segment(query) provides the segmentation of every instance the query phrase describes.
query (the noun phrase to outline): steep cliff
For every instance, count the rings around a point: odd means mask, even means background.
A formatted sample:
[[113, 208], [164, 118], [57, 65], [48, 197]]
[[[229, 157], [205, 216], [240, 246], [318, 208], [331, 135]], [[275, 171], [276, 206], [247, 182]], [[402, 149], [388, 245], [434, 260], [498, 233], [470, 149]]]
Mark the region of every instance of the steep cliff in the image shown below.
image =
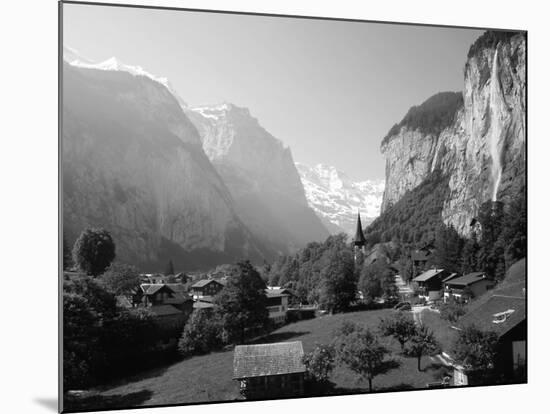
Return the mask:
[[236, 206], [239, 216], [253, 234], [266, 244], [275, 247], [279, 253], [290, 253], [312, 241], [322, 241], [328, 236], [328, 232], [307, 202], [303, 186], [293, 160], [290, 149], [264, 129], [248, 110], [228, 103], [218, 105], [187, 108], [186, 113], [197, 128], [200, 134], [204, 151], [228, 187]]
[[231, 194], [204, 153], [197, 130], [187, 117], [170, 91], [161, 83], [140, 74], [133, 74], [126, 71], [91, 69], [63, 64], [63, 217], [64, 229], [71, 242], [85, 226], [104, 227], [112, 233], [117, 244], [117, 259], [139, 265], [144, 269], [156, 270], [171, 258], [178, 268], [191, 268], [207, 267], [245, 257], [261, 261], [268, 253], [252, 235], [236, 214]]
[[468, 55], [464, 71], [464, 89], [461, 95], [450, 92], [436, 95], [418, 107], [412, 108], [402, 122], [394, 126], [382, 142], [381, 150], [386, 158], [386, 185], [382, 205], [382, 212], [386, 212], [407, 193], [418, 186], [436, 170], [446, 179], [440, 181], [448, 187], [441, 211], [441, 219], [447, 224], [453, 224], [463, 235], [468, 232], [470, 222], [483, 202], [493, 199], [508, 202], [525, 187], [525, 99], [526, 89], [525, 77], [526, 39], [523, 33], [487, 32], [472, 45]]

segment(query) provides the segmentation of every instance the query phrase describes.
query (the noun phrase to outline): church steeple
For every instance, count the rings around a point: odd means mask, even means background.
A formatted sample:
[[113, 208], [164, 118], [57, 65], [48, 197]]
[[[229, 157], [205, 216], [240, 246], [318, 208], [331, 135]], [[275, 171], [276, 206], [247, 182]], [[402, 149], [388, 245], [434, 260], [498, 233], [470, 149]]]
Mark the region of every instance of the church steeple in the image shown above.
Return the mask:
[[364, 247], [366, 243], [366, 239], [363, 232], [360, 215], [359, 211], [358, 210], [357, 223], [356, 232], [353, 243], [355, 247], [359, 248], [363, 248]]

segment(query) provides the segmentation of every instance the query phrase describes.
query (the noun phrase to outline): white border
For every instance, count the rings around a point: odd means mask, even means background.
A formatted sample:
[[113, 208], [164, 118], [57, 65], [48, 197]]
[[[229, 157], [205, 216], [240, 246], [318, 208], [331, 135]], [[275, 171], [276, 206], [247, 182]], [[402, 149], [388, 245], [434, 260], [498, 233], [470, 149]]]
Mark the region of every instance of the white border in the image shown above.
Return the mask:
[[[57, 3], [53, 0], [11, 1], [2, 5], [1, 39], [2, 121], [0, 177], [2, 193], [0, 208], [2, 220], [1, 242], [3, 291], [0, 309], [2, 320], [1, 356], [2, 397], [0, 404], [2, 412], [54, 412], [57, 389], [57, 27]], [[509, 413], [545, 411], [549, 367], [546, 349], [550, 343], [547, 300], [550, 286], [545, 257], [548, 244], [548, 185], [545, 168], [548, 163], [550, 134], [547, 129], [549, 49], [547, 12], [541, 4], [513, 1], [472, 1], [448, 2], [427, 0], [362, 2], [347, 0], [330, 1], [266, 0], [226, 0], [150, 1], [128, 0], [133, 3], [179, 7], [366, 19], [467, 26], [502, 27], [528, 30], [529, 76], [529, 350], [529, 384], [521, 386], [491, 387], [462, 390], [425, 391], [252, 403], [214, 405], [123, 411], [129, 413], [163, 412], [232, 413], [329, 412], [438, 412], [453, 413], [488, 412]]]

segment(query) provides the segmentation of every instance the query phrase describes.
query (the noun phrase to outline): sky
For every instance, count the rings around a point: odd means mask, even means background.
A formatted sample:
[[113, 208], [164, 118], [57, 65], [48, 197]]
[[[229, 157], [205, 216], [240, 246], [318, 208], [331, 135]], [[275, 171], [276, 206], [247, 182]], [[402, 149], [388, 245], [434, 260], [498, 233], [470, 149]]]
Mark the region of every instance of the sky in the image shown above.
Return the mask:
[[63, 43], [93, 61], [102, 61], [114, 56], [125, 64], [136, 65], [157, 76], [167, 77], [180, 96], [190, 105], [214, 104], [227, 101], [248, 108], [266, 130], [290, 147], [295, 161], [310, 165], [321, 163], [334, 166], [356, 180], [383, 179], [385, 174], [385, 161], [380, 151], [380, 142], [392, 125], [399, 122], [411, 106], [419, 104], [439, 91], [462, 91], [464, 65], [469, 47], [483, 30], [441, 28], [379, 23], [352, 22], [132, 8], [90, 5], [63, 4]]

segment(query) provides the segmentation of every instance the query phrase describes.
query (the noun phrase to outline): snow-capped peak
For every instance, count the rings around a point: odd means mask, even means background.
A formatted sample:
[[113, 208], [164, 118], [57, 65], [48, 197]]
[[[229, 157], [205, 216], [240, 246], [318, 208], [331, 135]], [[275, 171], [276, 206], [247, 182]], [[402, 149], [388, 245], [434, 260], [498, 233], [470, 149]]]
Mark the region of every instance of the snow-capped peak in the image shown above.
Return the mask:
[[359, 210], [365, 226], [379, 215], [384, 187], [384, 180], [376, 180], [354, 181], [343, 172], [330, 165], [318, 164], [313, 167], [300, 163], [295, 163], [306, 193], [306, 197], [310, 206], [327, 226], [331, 232], [339, 232], [343, 231], [349, 234], [354, 234], [357, 214]]
[[166, 77], [160, 77], [152, 74], [143, 69], [141, 66], [137, 66], [125, 64], [115, 57], [113, 57], [101, 62], [94, 62], [86, 58], [84, 58], [74, 49], [68, 46], [63, 46], [63, 59], [72, 66], [93, 69], [111, 71], [123, 71], [131, 74], [135, 76], [144, 76], [166, 87], [176, 99], [182, 108], [188, 107], [187, 105], [179, 96]]

